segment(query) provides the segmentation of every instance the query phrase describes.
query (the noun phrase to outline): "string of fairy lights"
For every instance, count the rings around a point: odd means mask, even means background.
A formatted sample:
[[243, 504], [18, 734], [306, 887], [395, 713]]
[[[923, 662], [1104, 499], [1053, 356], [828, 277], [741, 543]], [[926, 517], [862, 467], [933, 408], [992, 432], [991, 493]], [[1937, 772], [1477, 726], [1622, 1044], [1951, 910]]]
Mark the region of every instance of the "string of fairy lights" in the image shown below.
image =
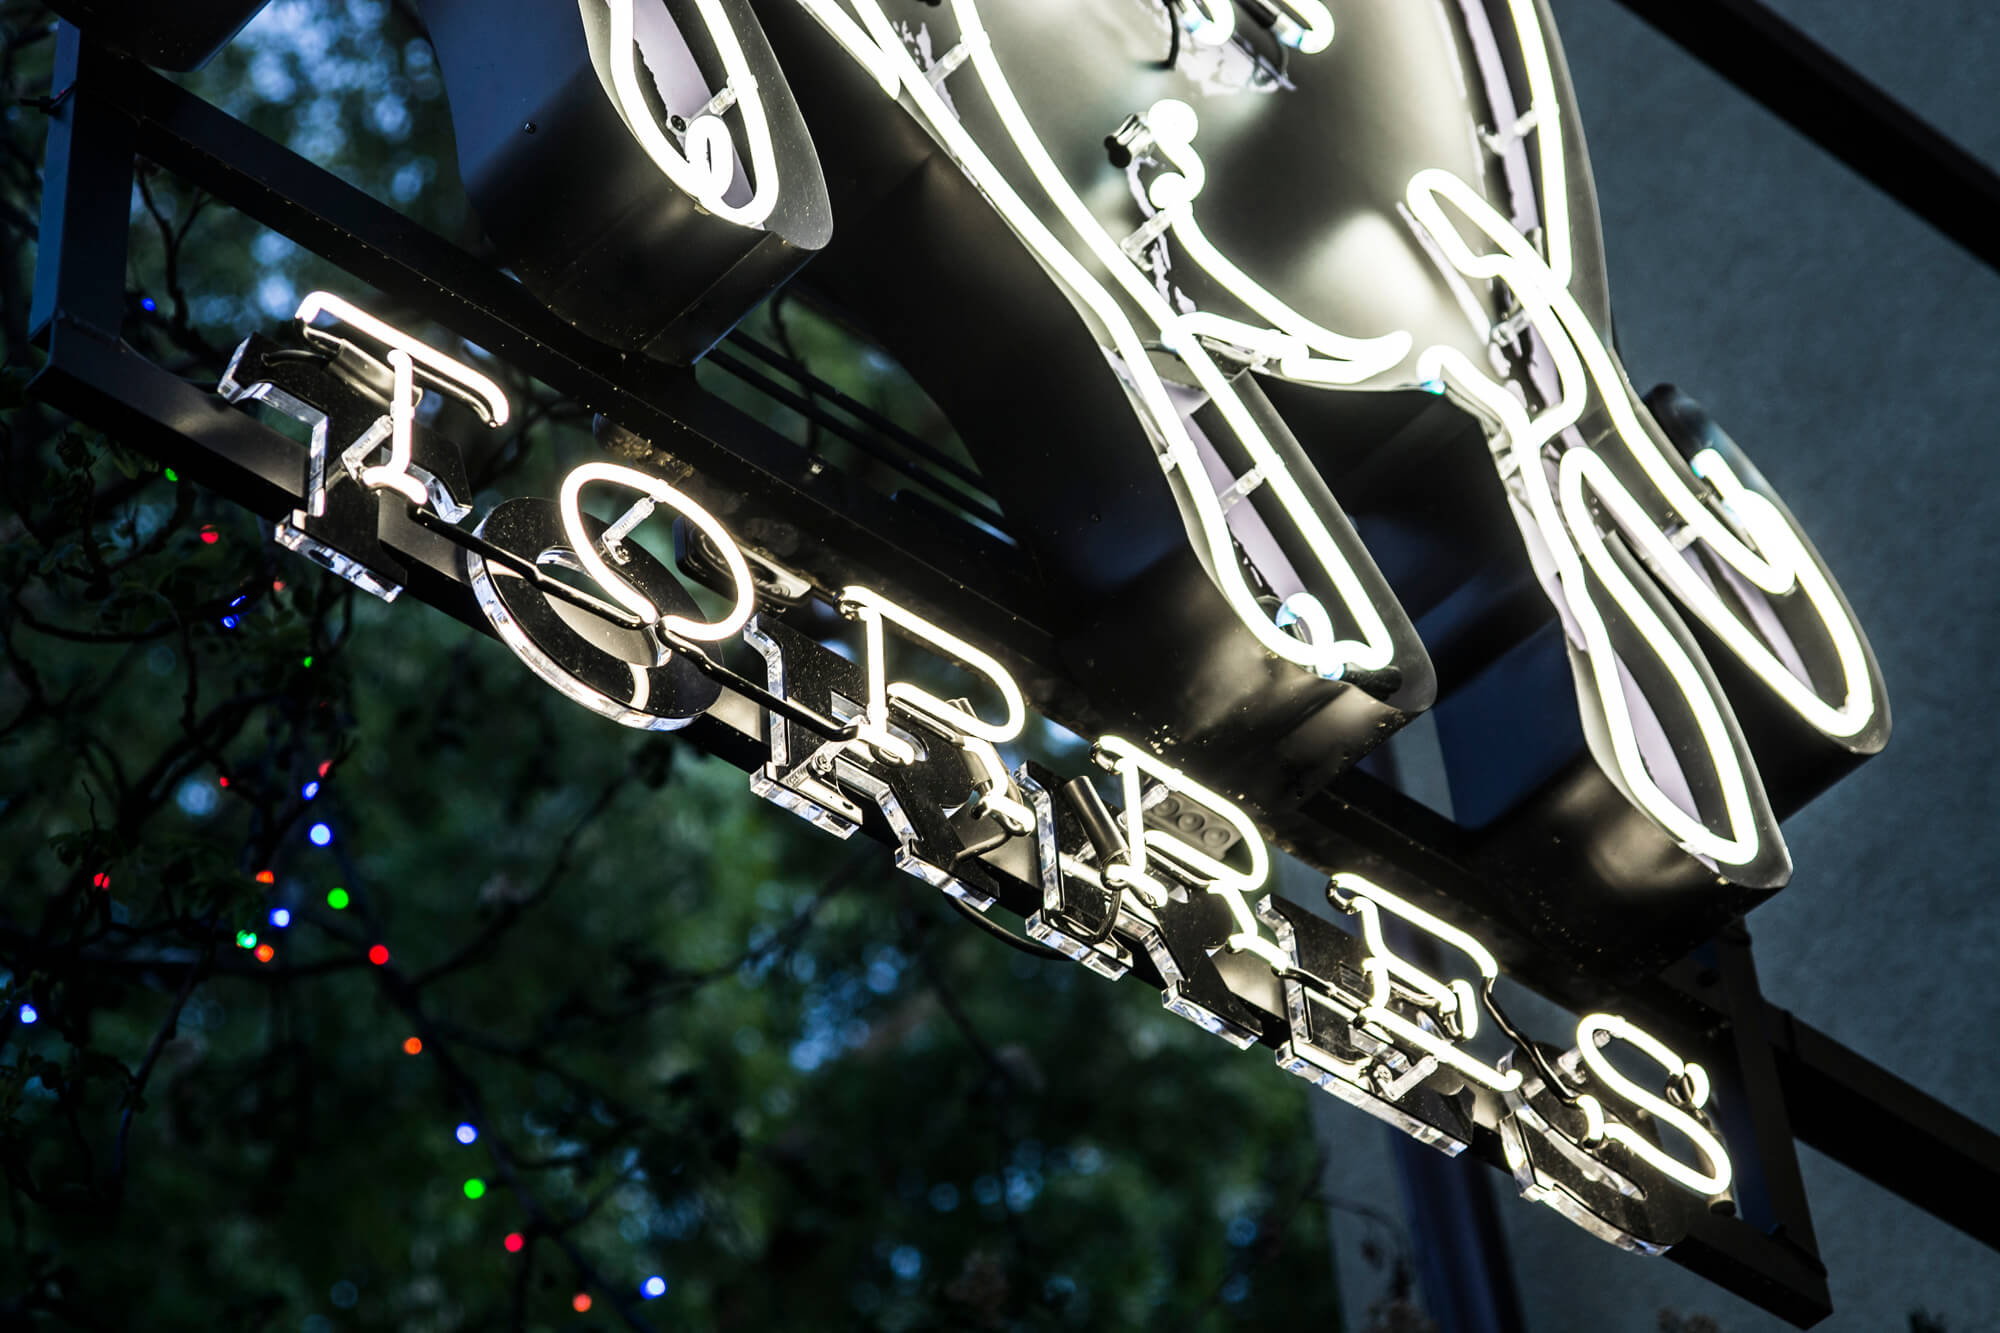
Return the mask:
[[[271, 902], [261, 915], [261, 929], [243, 925], [234, 931], [233, 944], [265, 966], [276, 963], [279, 953], [278, 941], [300, 920], [294, 906]], [[303, 837], [314, 849], [332, 848], [337, 838], [330, 819], [318, 818], [307, 821]], [[332, 760], [319, 763], [316, 776], [302, 784], [298, 794], [308, 806], [319, 799], [331, 780]], [[13, 1015], [22, 1028], [41, 1024], [48, 998], [45, 994], [39, 1007], [32, 998], [19, 1000]], [[325, 892], [323, 902], [330, 911], [343, 914], [356, 904], [354, 896], [345, 885], [335, 885]], [[249, 597], [239, 594], [216, 621], [228, 632], [240, 628]], [[670, 1290], [667, 1278], [655, 1272], [638, 1283], [638, 1295], [645, 1301], [660, 1299]], [[456, 1144], [469, 1148], [479, 1143], [483, 1134], [472, 1121], [458, 1121], [451, 1132]], [[460, 1187], [465, 1200], [477, 1202], [488, 1194], [488, 1182], [478, 1175], [468, 1175]], [[508, 1231], [502, 1238], [502, 1248], [507, 1255], [520, 1255], [528, 1248], [528, 1235], [521, 1231]], [[369, 943], [364, 956], [372, 967], [387, 967], [392, 957], [386, 942]], [[272, 868], [256, 871], [253, 880], [268, 889], [267, 899], [286, 893]], [[577, 1290], [570, 1299], [571, 1310], [579, 1314], [590, 1312], [595, 1302], [589, 1290]], [[92, 889], [109, 894], [113, 880], [108, 870], [98, 869], [90, 875]], [[426, 1048], [422, 1038], [410, 1034], [399, 1043], [406, 1056], [421, 1056]], [[212, 524], [198, 530], [200, 542], [216, 546], [224, 537]], [[226, 773], [216, 775], [215, 788], [229, 791], [232, 781]], [[310, 670], [315, 658], [305, 655], [300, 665]], [[273, 583], [272, 592], [282, 592], [286, 585], [282, 579]], [[167, 469], [166, 480], [177, 481], [176, 474]]]

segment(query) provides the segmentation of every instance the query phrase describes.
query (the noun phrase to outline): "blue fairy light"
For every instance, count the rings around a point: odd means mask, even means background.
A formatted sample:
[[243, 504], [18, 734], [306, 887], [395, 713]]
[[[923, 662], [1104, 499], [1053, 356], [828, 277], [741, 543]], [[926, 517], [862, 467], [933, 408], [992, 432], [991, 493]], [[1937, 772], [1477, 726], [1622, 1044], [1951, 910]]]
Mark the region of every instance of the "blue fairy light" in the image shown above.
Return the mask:
[[667, 1283], [665, 1279], [657, 1274], [648, 1277], [642, 1285], [642, 1295], [647, 1299], [655, 1299], [665, 1294], [667, 1290]]
[[458, 1142], [463, 1145], [470, 1145], [477, 1141], [478, 1135], [477, 1127], [468, 1122], [462, 1122], [456, 1127], [455, 1136]]
[[144, 297], [141, 302], [142, 309], [148, 313], [156, 312], [158, 307], [155, 299], [150, 297]]
[[276, 907], [269, 912], [269, 922], [273, 927], [282, 929], [290, 926], [292, 915], [288, 908]]
[[35, 1006], [29, 1003], [22, 1003], [19, 1009], [19, 1021], [24, 1025], [34, 1025], [39, 1019], [39, 1014]]
[[309, 840], [316, 846], [323, 847], [327, 846], [333, 841], [333, 832], [328, 824], [321, 822], [312, 825], [308, 833]]
[[317, 779], [306, 783], [301, 789], [302, 800], [310, 802], [315, 799], [320, 792], [321, 784]]

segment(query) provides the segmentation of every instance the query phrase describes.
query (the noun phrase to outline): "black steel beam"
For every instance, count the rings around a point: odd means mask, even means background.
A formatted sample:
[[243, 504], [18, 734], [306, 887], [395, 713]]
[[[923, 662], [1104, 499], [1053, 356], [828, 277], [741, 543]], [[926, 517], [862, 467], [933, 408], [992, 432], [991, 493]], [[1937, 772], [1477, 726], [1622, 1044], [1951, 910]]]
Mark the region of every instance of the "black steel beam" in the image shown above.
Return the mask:
[[2000, 269], [2000, 175], [1792, 24], [1756, 0], [1618, 0], [1623, 5], [1795, 129], [1990, 266]]
[[2000, 1212], [1992, 1204], [2000, 1188], [2000, 1137], [1777, 1006], [1766, 1009], [1765, 1029], [1798, 1138], [1989, 1247], [2000, 1249]]
[[113, 57], [85, 42], [76, 27], [64, 22], [58, 30], [52, 76], [52, 114], [46, 150], [36, 272], [28, 327], [33, 340], [41, 340], [54, 316], [59, 295], [74, 316], [115, 337], [122, 319], [125, 262], [129, 244], [129, 208], [134, 176], [135, 125], [115, 107], [96, 97], [76, 98], [76, 90], [87, 82], [94, 87], [108, 80]]
[[1040, 650], [1048, 638], [1037, 610], [1042, 599], [1010, 550], [984, 534], [976, 534], [992, 550], [969, 549], [967, 541], [940, 532], [913, 508], [853, 487], [832, 498], [805, 453], [694, 384], [692, 373], [609, 349], [549, 312], [515, 280], [133, 60], [95, 55], [105, 67], [87, 81], [97, 115], [122, 113], [135, 124], [137, 151], [266, 226], [291, 238], [591, 410], [604, 413], [738, 493], [755, 495], [864, 567], [887, 572], [980, 629], [993, 642]]

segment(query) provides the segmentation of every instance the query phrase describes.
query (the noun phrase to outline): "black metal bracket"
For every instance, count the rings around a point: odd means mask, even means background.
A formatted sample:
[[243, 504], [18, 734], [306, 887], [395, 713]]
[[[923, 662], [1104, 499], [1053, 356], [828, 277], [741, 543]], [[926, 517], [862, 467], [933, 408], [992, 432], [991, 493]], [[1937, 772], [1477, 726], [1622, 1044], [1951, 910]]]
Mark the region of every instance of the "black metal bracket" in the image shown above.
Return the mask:
[[1758, 0], [1618, 0], [1624, 6], [1799, 132], [1991, 267], [2000, 268], [2000, 230], [1992, 222], [2000, 213], [2000, 175]]

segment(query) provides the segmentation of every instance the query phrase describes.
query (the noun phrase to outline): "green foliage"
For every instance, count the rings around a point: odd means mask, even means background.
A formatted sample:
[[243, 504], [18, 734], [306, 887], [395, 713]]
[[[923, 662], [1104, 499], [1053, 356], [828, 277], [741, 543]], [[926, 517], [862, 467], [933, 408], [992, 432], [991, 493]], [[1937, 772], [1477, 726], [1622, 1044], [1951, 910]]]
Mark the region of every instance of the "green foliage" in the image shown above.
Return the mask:
[[[378, 603], [268, 544], [259, 523], [121, 446], [63, 421], [22, 392], [42, 113], [22, 109], [8, 119], [0, 188], [6, 376], [0, 380], [0, 839], [8, 872], [0, 896], [0, 1157], [9, 1195], [0, 1235], [0, 1323], [9, 1327], [174, 1330], [1206, 1328], [1339, 1323], [1303, 1087], [1164, 1013], [1146, 990], [1013, 953], [964, 925], [874, 845], [835, 843], [751, 796], [741, 773], [674, 740], [627, 731], [578, 709], [535, 680], [500, 646], [417, 605]], [[281, 0], [193, 86], [251, 123], [473, 249], [433, 57], [405, 7], [372, 0]], [[308, 254], [147, 168], [135, 207], [126, 338], [177, 373], [212, 383], [238, 336], [284, 318], [300, 292], [322, 283], [370, 299]], [[517, 378], [520, 429], [472, 461], [482, 503], [537, 492], [590, 448], [583, 410]], [[830, 379], [878, 406], [915, 393], [830, 328], [800, 315], [780, 331]], [[38, 6], [5, 0], [0, 32], [9, 97], [43, 93], [53, 44]], [[267, 961], [237, 945], [242, 930], [274, 950]], [[670, 1284], [657, 1301], [639, 1295], [650, 1273]]]

